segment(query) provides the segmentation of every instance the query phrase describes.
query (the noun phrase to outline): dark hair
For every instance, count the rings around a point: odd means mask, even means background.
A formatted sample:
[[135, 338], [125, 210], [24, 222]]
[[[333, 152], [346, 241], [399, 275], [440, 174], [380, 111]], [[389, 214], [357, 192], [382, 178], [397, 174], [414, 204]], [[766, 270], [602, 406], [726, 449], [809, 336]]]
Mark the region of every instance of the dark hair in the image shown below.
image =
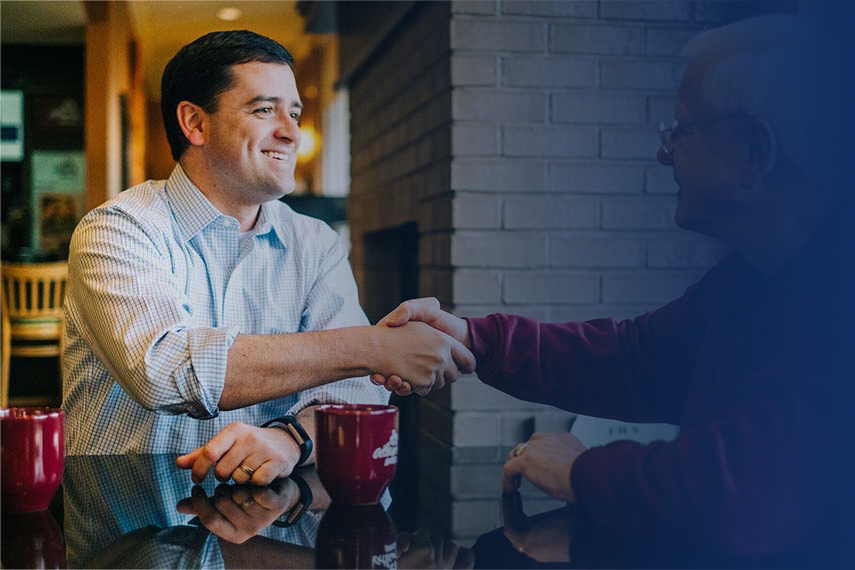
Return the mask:
[[215, 113], [219, 95], [231, 87], [234, 80], [230, 66], [249, 62], [280, 63], [294, 67], [293, 57], [281, 44], [267, 37], [245, 30], [209, 32], [181, 48], [169, 62], [163, 72], [161, 83], [161, 109], [165, 130], [173, 158], [177, 161], [190, 144], [179, 126], [176, 115], [177, 105], [182, 101], [189, 101], [200, 106], [208, 113]]

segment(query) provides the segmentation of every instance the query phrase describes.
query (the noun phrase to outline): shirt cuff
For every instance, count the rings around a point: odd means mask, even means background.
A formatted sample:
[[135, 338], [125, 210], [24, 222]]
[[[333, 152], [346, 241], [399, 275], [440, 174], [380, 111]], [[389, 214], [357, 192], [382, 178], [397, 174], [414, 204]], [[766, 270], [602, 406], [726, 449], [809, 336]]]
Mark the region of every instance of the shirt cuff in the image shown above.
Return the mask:
[[178, 381], [177, 386], [184, 401], [188, 403], [187, 414], [195, 419], [211, 419], [217, 417], [219, 413], [218, 405], [225, 383], [228, 352], [240, 330], [238, 326], [223, 328], [204, 328], [187, 330], [188, 346], [193, 373]]

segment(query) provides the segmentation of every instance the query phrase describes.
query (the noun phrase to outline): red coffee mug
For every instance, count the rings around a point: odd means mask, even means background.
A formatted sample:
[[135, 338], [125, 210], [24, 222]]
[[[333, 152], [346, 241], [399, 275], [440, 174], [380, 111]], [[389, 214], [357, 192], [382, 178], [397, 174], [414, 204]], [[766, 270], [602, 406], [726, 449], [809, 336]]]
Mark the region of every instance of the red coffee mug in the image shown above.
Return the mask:
[[318, 407], [315, 412], [316, 426], [316, 466], [319, 477], [334, 503], [346, 505], [365, 505], [377, 503], [394, 475], [397, 462], [398, 436], [398, 408], [393, 406], [358, 404], [329, 404]]
[[0, 410], [0, 461], [2, 465], [2, 494], [3, 508], [18, 512], [33, 512], [47, 509], [62, 479], [63, 471], [64, 445], [63, 414], [62, 409], [40, 408], [11, 408]]

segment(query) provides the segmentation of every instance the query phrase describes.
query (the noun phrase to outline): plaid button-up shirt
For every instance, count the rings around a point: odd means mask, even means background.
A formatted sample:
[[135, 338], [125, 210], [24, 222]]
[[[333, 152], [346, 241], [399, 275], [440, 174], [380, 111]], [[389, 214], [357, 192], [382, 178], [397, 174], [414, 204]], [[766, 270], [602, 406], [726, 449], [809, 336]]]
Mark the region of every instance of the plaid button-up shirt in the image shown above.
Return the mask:
[[241, 236], [238, 221], [219, 212], [192, 183], [179, 165], [167, 181], [149, 181], [130, 189], [86, 215], [73, 235], [69, 260], [69, 278], [66, 299], [66, 345], [63, 357], [64, 406], [66, 417], [66, 453], [70, 455], [155, 452], [187, 452], [205, 443], [227, 424], [237, 421], [255, 425], [287, 413], [294, 413], [315, 402], [388, 402], [388, 392], [363, 378], [348, 379], [245, 408], [220, 412], [217, 407], [225, 380], [227, 352], [238, 334], [292, 333], [369, 324], [358, 303], [357, 288], [338, 235], [323, 222], [296, 213], [279, 201], [264, 203], [254, 229]]

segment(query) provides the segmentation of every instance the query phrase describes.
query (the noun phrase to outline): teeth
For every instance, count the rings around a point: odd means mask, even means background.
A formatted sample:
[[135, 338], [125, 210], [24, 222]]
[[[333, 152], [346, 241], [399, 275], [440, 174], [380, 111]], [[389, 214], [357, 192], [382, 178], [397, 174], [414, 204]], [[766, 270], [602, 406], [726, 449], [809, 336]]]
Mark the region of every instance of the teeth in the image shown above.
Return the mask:
[[273, 151], [262, 151], [262, 153], [269, 157], [270, 157], [277, 160], [284, 160], [288, 157], [284, 154]]

